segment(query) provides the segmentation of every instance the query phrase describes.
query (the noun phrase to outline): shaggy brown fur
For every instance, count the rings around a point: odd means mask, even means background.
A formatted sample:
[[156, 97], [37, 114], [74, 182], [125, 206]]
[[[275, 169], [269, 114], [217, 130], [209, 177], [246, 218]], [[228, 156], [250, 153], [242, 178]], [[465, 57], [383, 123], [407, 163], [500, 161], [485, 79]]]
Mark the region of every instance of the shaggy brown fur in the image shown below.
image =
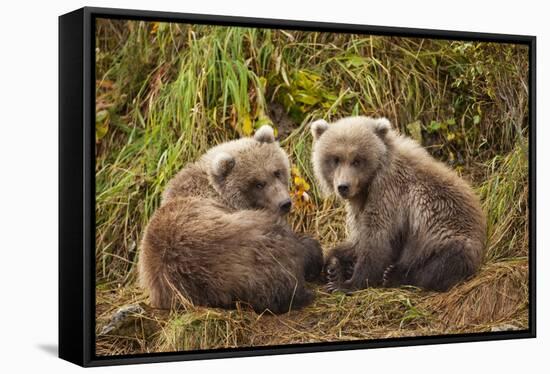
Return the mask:
[[408, 284], [442, 292], [478, 271], [481, 263], [485, 246], [486, 223], [477, 198], [468, 184], [440, 162], [436, 161], [420, 146], [412, 140], [396, 133], [386, 118], [348, 117], [329, 125], [324, 119], [314, 122], [311, 127], [314, 143], [312, 160], [316, 176], [325, 193], [335, 192], [347, 202], [349, 239], [329, 252], [325, 265], [329, 283], [327, 287], [330, 291], [337, 290], [350, 291], [371, 286], [394, 286]]
[[305, 287], [305, 281], [317, 279], [322, 267], [322, 254], [319, 244], [313, 239], [296, 236], [281, 217], [290, 210], [290, 200], [288, 191], [289, 163], [287, 156], [275, 141], [272, 129], [266, 125], [257, 131], [254, 137], [228, 142], [214, 147], [196, 162], [187, 166], [170, 181], [164, 194], [162, 203], [149, 222], [142, 241], [140, 259], [140, 278], [143, 287], [149, 290], [152, 306], [169, 309], [180, 297], [197, 305], [227, 308], [235, 307], [237, 302], [247, 303], [258, 313], [268, 309], [277, 314], [301, 307], [312, 301], [314, 295]]

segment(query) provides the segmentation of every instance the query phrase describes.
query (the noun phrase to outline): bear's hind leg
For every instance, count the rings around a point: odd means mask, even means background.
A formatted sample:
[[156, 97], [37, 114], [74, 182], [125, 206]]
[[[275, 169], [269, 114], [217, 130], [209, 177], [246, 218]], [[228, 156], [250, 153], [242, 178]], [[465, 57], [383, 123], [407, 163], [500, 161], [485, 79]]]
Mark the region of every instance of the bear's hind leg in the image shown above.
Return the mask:
[[291, 308], [292, 306], [292, 310], [295, 310], [300, 309], [312, 303], [314, 299], [314, 296], [313, 292], [304, 286], [298, 288], [293, 298]]
[[298, 310], [312, 303], [314, 299], [313, 293], [303, 285], [297, 285], [295, 289], [287, 289], [286, 292], [280, 291], [280, 295], [275, 295], [271, 300], [257, 301], [251, 304], [252, 308], [258, 313], [262, 313], [266, 310], [268, 310], [275, 314], [281, 314], [286, 313], [292, 310]]
[[468, 254], [467, 244], [459, 242], [453, 242], [447, 244], [442, 248], [422, 262], [408, 267], [402, 264], [398, 264], [391, 272], [391, 276], [387, 286], [396, 286], [399, 284], [407, 284], [417, 286], [429, 290], [443, 292], [472, 275], [476, 272], [478, 266], [474, 262]]

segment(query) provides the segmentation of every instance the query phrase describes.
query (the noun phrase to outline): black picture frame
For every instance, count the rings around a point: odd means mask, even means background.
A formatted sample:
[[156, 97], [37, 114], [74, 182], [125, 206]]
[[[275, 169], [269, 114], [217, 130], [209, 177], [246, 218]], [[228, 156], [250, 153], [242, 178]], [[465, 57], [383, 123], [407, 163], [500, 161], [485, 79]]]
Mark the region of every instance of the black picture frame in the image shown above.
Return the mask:
[[[389, 347], [512, 339], [536, 337], [536, 99], [536, 36], [528, 36], [435, 30], [268, 19], [117, 9], [85, 7], [59, 17], [59, 357], [82, 366], [96, 366], [249, 356]], [[125, 356], [99, 357], [95, 355], [95, 245], [94, 241], [95, 217], [94, 149], [95, 145], [95, 71], [94, 67], [95, 59], [95, 21], [97, 17], [135, 20], [164, 21], [233, 26], [245, 26], [299, 30], [433, 38], [438, 39], [517, 43], [529, 46], [529, 214], [529, 330], [420, 337], [407, 337], [378, 340], [290, 345], [274, 347], [257, 347], [169, 353], [156, 353]]]

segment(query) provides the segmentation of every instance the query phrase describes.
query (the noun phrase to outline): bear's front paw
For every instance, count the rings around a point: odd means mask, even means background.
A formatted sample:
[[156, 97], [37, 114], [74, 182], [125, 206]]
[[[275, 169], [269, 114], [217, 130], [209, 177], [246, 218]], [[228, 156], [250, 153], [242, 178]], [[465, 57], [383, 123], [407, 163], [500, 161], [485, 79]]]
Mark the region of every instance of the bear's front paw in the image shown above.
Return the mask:
[[325, 288], [327, 292], [331, 293], [337, 291], [340, 287], [343, 281], [345, 280], [343, 276], [342, 271], [341, 264], [338, 258], [332, 257], [327, 260], [325, 267], [325, 273], [327, 281]]
[[341, 282], [328, 282], [325, 288], [329, 293], [340, 292], [342, 292], [346, 294], [350, 294], [357, 289], [353, 284], [351, 280], [352, 279]]
[[337, 257], [333, 256], [328, 259], [325, 265], [325, 274], [327, 281], [326, 291], [330, 292], [341, 291], [346, 292], [346, 293], [352, 289], [351, 285], [354, 283], [351, 282], [354, 272], [354, 263], [350, 261], [343, 261]]
[[343, 280], [341, 267], [340, 262], [337, 257], [331, 257], [327, 262], [325, 266], [325, 270], [327, 281], [330, 283], [339, 283]]
[[324, 279], [322, 278], [323, 264], [323, 254], [321, 246], [319, 242], [314, 239], [304, 235], [299, 240], [303, 247], [303, 251], [305, 270], [305, 277], [306, 281], [311, 282], [316, 282], [322, 283]]

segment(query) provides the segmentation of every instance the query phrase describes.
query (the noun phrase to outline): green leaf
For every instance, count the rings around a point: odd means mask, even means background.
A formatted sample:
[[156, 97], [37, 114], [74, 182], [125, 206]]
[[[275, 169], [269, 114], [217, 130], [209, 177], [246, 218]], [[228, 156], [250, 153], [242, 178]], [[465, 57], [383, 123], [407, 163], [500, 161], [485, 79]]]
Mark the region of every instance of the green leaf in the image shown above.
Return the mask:
[[107, 118], [109, 114], [108, 110], [105, 110], [105, 109], [96, 113], [96, 123], [103, 122], [104, 122], [106, 118]]
[[355, 116], [359, 115], [359, 104], [357, 101], [352, 111], [352, 115]]
[[96, 138], [96, 142], [98, 142], [108, 133], [110, 121], [110, 118], [108, 110], [102, 110], [96, 113], [96, 124], [95, 128]]
[[332, 102], [338, 99], [338, 96], [330, 92], [326, 91], [322, 91], [321, 94], [322, 98], [328, 101], [330, 101]]
[[314, 105], [321, 101], [317, 98], [309, 94], [301, 92], [300, 92], [293, 96], [294, 97], [296, 101], [304, 104], [310, 105]]
[[474, 115], [473, 120], [474, 125], [475, 125], [479, 124], [481, 119], [479, 115]]
[[264, 125], [269, 125], [273, 126], [273, 124], [270, 118], [267, 116], [263, 114], [261, 114], [257, 120], [256, 119], [254, 128], [258, 128]]
[[360, 67], [364, 65], [365, 61], [365, 59], [359, 56], [353, 55], [355, 56], [350, 56], [347, 61], [348, 68], [349, 67], [351, 66], [356, 67]]
[[421, 121], [416, 121], [411, 123], [410, 123], [406, 126], [410, 134], [413, 139], [420, 143], [422, 142], [421, 125]]
[[314, 90], [317, 84], [321, 79], [321, 77], [315, 73], [301, 70], [294, 73], [294, 80], [293, 84], [297, 87], [301, 88], [307, 91]]
[[259, 85], [261, 87], [259, 87], [262, 92], [266, 92], [265, 91], [267, 84], [267, 79], [265, 77], [261, 77], [258, 79]]
[[442, 125], [439, 122], [435, 121], [432, 120], [428, 126], [427, 127], [428, 132], [433, 133], [439, 131]]

